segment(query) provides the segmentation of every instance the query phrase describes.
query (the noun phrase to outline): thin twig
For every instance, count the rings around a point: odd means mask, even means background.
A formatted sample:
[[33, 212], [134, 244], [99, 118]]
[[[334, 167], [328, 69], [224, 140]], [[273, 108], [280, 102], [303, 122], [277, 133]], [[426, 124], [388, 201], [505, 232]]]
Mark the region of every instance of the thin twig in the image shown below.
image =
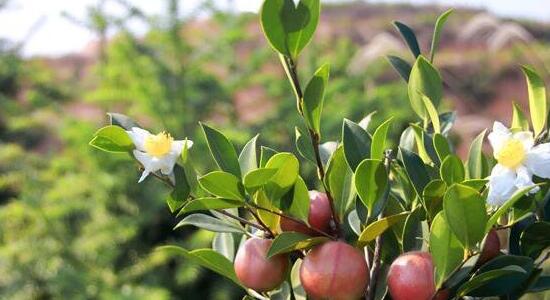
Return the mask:
[[259, 206], [253, 203], [249, 203], [247, 204], [256, 209], [264, 211], [281, 217], [298, 223], [317, 233], [334, 240], [336, 238], [335, 237], [324, 232], [314, 227], [309, 226], [308, 224], [298, 219], [270, 209], [263, 207]]
[[226, 216], [230, 218], [232, 218], [240, 222], [263, 231], [266, 231], [264, 227], [262, 226], [245, 219], [239, 216], [234, 215], [222, 209], [215, 209], [215, 211]]

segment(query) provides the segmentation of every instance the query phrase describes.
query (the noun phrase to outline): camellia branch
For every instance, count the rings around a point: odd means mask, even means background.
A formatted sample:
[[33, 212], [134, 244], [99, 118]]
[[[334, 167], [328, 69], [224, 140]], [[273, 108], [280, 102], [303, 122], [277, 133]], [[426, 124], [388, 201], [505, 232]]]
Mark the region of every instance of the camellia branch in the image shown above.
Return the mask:
[[260, 225], [262, 227], [263, 227], [265, 232], [268, 233], [270, 237], [275, 237], [275, 235], [268, 226], [264, 223], [256, 212], [254, 212], [254, 210], [247, 206], [248, 210]]
[[[329, 191], [324, 184], [325, 172], [319, 149], [320, 141], [320, 137], [312, 128], [308, 128], [309, 135], [311, 140], [317, 167], [318, 176], [325, 188], [325, 191], [329, 200], [332, 216], [334, 223], [331, 222], [331, 228], [339, 237], [341, 234], [340, 222], [334, 205], [334, 201]], [[281, 55], [281, 61], [293, 88], [297, 99], [297, 109], [301, 116], [304, 117], [302, 104], [303, 98], [303, 94], [298, 77], [296, 65], [292, 58]]]

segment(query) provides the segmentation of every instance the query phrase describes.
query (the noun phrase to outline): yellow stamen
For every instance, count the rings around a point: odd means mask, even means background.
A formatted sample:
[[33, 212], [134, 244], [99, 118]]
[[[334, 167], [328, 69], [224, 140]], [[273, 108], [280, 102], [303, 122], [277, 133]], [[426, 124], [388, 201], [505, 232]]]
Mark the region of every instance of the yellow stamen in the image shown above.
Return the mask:
[[173, 138], [167, 132], [162, 132], [156, 135], [150, 135], [146, 137], [144, 143], [144, 147], [147, 153], [152, 156], [157, 157], [161, 157], [169, 153], [172, 147]]
[[526, 155], [525, 149], [521, 141], [516, 139], [509, 139], [505, 144], [496, 156], [498, 163], [506, 167], [511, 169], [515, 169], [522, 164], [525, 159]]

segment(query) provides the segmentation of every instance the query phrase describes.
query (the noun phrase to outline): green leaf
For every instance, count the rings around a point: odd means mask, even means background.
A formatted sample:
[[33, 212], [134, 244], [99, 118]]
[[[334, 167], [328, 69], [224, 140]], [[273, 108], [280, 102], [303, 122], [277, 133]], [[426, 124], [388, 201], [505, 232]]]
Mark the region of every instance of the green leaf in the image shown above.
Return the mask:
[[444, 216], [443, 212], [440, 212], [434, 219], [431, 226], [429, 242], [430, 244], [430, 249], [435, 267], [435, 279], [437, 287], [440, 287], [447, 277], [461, 264], [464, 255], [464, 251], [457, 238], [452, 232]]
[[238, 157], [235, 149], [228, 139], [219, 131], [201, 123], [202, 128], [209, 148], [212, 156], [218, 166], [221, 170], [232, 174], [240, 178], [241, 174]]
[[308, 249], [314, 246], [329, 240], [325, 237], [311, 237], [307, 235], [301, 233], [293, 232], [283, 232], [276, 237], [273, 241], [271, 246], [267, 253], [267, 257], [270, 258], [278, 254], [286, 253], [291, 252], [295, 250]]
[[209, 197], [201, 198], [189, 201], [180, 211], [177, 216], [192, 212], [198, 211], [202, 211], [214, 209], [221, 209], [236, 208], [244, 206], [244, 202], [243, 201], [228, 199]]
[[425, 242], [428, 238], [429, 233], [429, 229], [427, 224], [424, 220], [424, 211], [421, 206], [417, 206], [410, 214], [406, 219], [403, 229], [402, 236], [402, 246], [403, 252], [406, 252], [420, 250], [424, 247]]
[[449, 155], [443, 162], [440, 169], [440, 175], [442, 179], [446, 184], [450, 186], [454, 183], [459, 183], [463, 181], [465, 177], [465, 173], [464, 166], [462, 162], [458, 156], [454, 155]]
[[509, 209], [513, 207], [514, 204], [525, 196], [532, 189], [538, 185], [533, 185], [535, 186], [531, 186], [523, 188], [515, 192], [509, 200], [508, 200], [493, 213], [489, 219], [486, 226], [485, 231], [489, 232], [492, 227], [496, 224], [500, 217], [504, 215]]
[[426, 119], [427, 115], [422, 94], [426, 95], [432, 102], [435, 108], [437, 107], [441, 101], [443, 93], [443, 87], [441, 78], [439, 72], [423, 56], [419, 56], [412, 68], [408, 84], [408, 94], [413, 109], [422, 119]]
[[369, 217], [374, 217], [381, 211], [379, 210], [375, 212], [375, 208], [378, 202], [383, 201], [387, 196], [389, 189], [388, 178], [388, 174], [383, 162], [380, 160], [366, 159], [357, 167], [355, 174], [354, 181], [357, 193], [369, 211]]
[[191, 187], [188, 181], [188, 176], [187, 176], [185, 168], [177, 164], [176, 164], [173, 169], [175, 180], [175, 186], [172, 192], [167, 199], [167, 203], [172, 213], [182, 207], [189, 196], [191, 192]]
[[336, 212], [339, 220], [342, 220], [347, 212], [350, 208], [355, 198], [356, 194], [352, 171], [346, 162], [343, 147], [339, 146], [332, 156], [328, 164], [325, 178], [325, 182], [330, 192], [333, 199]]
[[271, 157], [267, 163], [265, 168], [270, 168], [277, 169], [277, 171], [265, 185], [266, 196], [272, 201], [276, 201], [290, 190], [298, 178], [299, 166], [299, 160], [291, 153], [284, 152], [282, 153], [278, 153]]
[[487, 177], [489, 172], [489, 169], [487, 161], [482, 151], [484, 138], [485, 138], [486, 130], [484, 130], [474, 139], [470, 147], [469, 151], [467, 164], [468, 168], [468, 178], [475, 179], [479, 179]]
[[436, 152], [439, 159], [439, 161], [443, 162], [447, 156], [448, 156], [452, 153], [451, 148], [446, 138], [441, 134], [435, 133], [432, 139], [433, 141], [433, 146]]
[[388, 55], [387, 58], [390, 63], [392, 66], [405, 81], [406, 82], [408, 82], [410, 73], [412, 68], [412, 66], [406, 61], [399, 57], [391, 55]]
[[538, 258], [542, 251], [550, 247], [550, 222], [537, 222], [530, 225], [522, 232], [520, 239], [520, 244], [521, 252], [525, 255], [529, 256], [534, 259]]
[[468, 186], [478, 191], [479, 191], [487, 185], [488, 181], [488, 179], [468, 179], [470, 180], [465, 180], [462, 182], [460, 183], [463, 185]]
[[260, 12], [261, 27], [270, 45], [278, 52], [288, 57], [296, 58], [301, 51], [309, 42], [312, 38], [319, 20], [320, 10], [320, 5], [319, 0], [301, 0], [296, 6], [293, 0], [270, 0], [264, 2]]
[[260, 157], [260, 167], [263, 168], [264, 168], [268, 161], [271, 157], [278, 153], [277, 151], [271, 148], [263, 146], [261, 146], [260, 149], [261, 154]]
[[421, 96], [424, 106], [432, 123], [433, 128], [435, 133], [437, 134], [441, 133], [441, 128], [440, 124], [439, 115], [434, 105], [430, 99], [430, 98], [425, 95], [422, 92]]
[[293, 188], [289, 198], [291, 201], [290, 203], [286, 203], [281, 207], [284, 212], [307, 223], [308, 221], [310, 202], [308, 189], [303, 179], [299, 175], [296, 180]]
[[240, 154], [238, 159], [240, 167], [241, 174], [245, 175], [249, 172], [258, 168], [257, 155], [256, 147], [257, 141], [259, 135], [256, 135], [250, 140], [246, 143]]
[[439, 45], [440, 38], [441, 32], [446, 21], [449, 16], [453, 11], [453, 9], [449, 9], [439, 16], [436, 22], [432, 40], [430, 56], [430, 62], [432, 62], [433, 64], [435, 54]]
[[244, 185], [246, 189], [252, 193], [263, 186], [277, 173], [278, 169], [274, 168], [262, 168], [251, 171], [247, 174], [244, 179]]
[[447, 187], [446, 183], [443, 180], [435, 179], [430, 182], [425, 188], [422, 196], [424, 200], [425, 205], [429, 215], [433, 218], [442, 210], [443, 200], [444, 195], [446, 191]]
[[330, 68], [328, 64], [324, 64], [316, 71], [306, 87], [304, 92], [302, 106], [303, 104], [303, 111], [305, 120], [309, 127], [319, 135], [320, 135], [321, 119], [325, 90], [328, 82], [329, 72]]
[[375, 131], [372, 138], [371, 149], [371, 159], [384, 159], [385, 155], [384, 153], [388, 146], [387, 139], [388, 132], [393, 120], [393, 117], [390, 117], [379, 126]]
[[241, 184], [239, 179], [233, 175], [233, 174], [221, 171], [214, 171], [203, 176], [199, 179], [199, 183], [203, 189], [216, 196], [232, 200], [244, 200], [244, 192]]
[[229, 279], [238, 285], [242, 286], [236, 276], [232, 262], [222, 255], [211, 249], [199, 249], [190, 251], [180, 247], [171, 245], [167, 246], [163, 246], [156, 248], [157, 251], [161, 251], [171, 255], [180, 255], [184, 257], [189, 261], [197, 264], [221, 275]]
[[410, 212], [404, 212], [398, 214], [386, 217], [378, 220], [368, 225], [361, 233], [358, 240], [358, 244], [361, 246], [365, 246], [368, 243], [374, 240], [388, 229], [394, 225], [400, 222], [405, 220], [410, 214]]
[[484, 229], [487, 223], [488, 217], [486, 211], [484, 198], [473, 188], [459, 184], [453, 184], [447, 191], [444, 197], [443, 206], [446, 219], [452, 231], [464, 247], [468, 249], [473, 249], [477, 243], [481, 241], [485, 234]]
[[538, 75], [536, 71], [527, 66], [522, 66], [522, 70], [526, 77], [529, 99], [529, 106], [531, 118], [532, 123], [535, 136], [542, 132], [545, 127], [546, 118], [548, 111], [547, 107], [546, 92], [544, 82], [540, 76]]
[[402, 161], [406, 172], [411, 183], [418, 196], [422, 196], [422, 193], [427, 184], [429, 183], [430, 179], [429, 175], [421, 158], [415, 153], [400, 147], [400, 152]]
[[212, 249], [225, 257], [232, 262], [234, 260], [235, 250], [235, 243], [234, 238], [232, 233], [216, 233], [212, 241]]
[[[262, 210], [258, 210], [258, 214], [260, 218], [271, 230], [276, 231], [278, 230], [279, 226], [280, 217], [278, 215]], [[272, 210], [277, 211], [278, 207], [274, 206], [273, 202], [267, 197], [264, 191], [261, 189], [254, 194], [254, 203], [262, 207]]]
[[295, 300], [307, 300], [307, 296], [305, 290], [304, 290], [300, 280], [300, 270], [302, 262], [302, 259], [298, 258], [295, 262], [291, 270], [290, 279], [295, 298]]
[[468, 295], [478, 297], [485, 297], [505, 295], [511, 292], [518, 287], [521, 282], [520, 280], [527, 276], [525, 270], [518, 266], [509, 266], [502, 269], [489, 271], [475, 276], [460, 287], [456, 294], [461, 297]]
[[225, 222], [219, 219], [208, 215], [202, 214], [191, 214], [179, 222], [174, 228], [175, 229], [185, 226], [195, 226], [209, 231], [218, 232], [226, 232], [241, 233], [245, 232], [245, 229], [238, 225], [234, 223]]
[[416, 58], [421, 55], [421, 53], [419, 45], [415, 34], [413, 30], [408, 26], [400, 22], [396, 21], [393, 24], [397, 29], [400, 33], [404, 40], [407, 44], [410, 50], [414, 56]]
[[539, 277], [538, 277], [537, 281], [529, 288], [529, 292], [541, 292], [546, 291], [550, 289], [550, 275], [546, 275], [545, 277], [544, 275]]
[[362, 128], [357, 124], [347, 119], [344, 119], [342, 131], [343, 147], [346, 160], [353, 172], [362, 160], [370, 157], [371, 139], [368, 133]]
[[132, 151], [135, 147], [131, 139], [123, 128], [115, 125], [110, 125], [104, 127], [100, 129], [95, 133], [93, 138], [89, 144], [94, 147], [103, 151], [116, 153], [121, 152], [127, 152]]
[[312, 145], [310, 137], [308, 135], [304, 135], [301, 130], [297, 127], [295, 127], [295, 134], [296, 138], [295, 139], [296, 147], [301, 156], [306, 159], [313, 163], [316, 163], [315, 154], [313, 150], [313, 145]]
[[513, 102], [513, 113], [511, 127], [513, 129], [518, 129], [522, 131], [529, 131], [529, 121], [520, 107], [516, 102]]

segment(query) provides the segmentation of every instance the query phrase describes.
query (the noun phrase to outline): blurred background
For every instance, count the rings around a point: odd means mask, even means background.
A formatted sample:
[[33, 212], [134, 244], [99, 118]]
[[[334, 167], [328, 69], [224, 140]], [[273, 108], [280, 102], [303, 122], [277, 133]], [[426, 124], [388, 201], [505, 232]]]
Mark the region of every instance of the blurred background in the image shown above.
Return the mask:
[[[171, 230], [177, 221], [170, 213], [164, 201], [168, 191], [153, 179], [137, 186], [138, 173], [133, 162], [124, 155], [108, 155], [87, 146], [93, 132], [107, 122], [106, 111], [128, 114], [153, 131], [168, 130], [177, 138], [188, 137], [195, 141], [195, 166], [202, 171], [212, 166], [211, 157], [201, 157], [205, 146], [196, 122], [203, 120], [223, 130], [239, 148], [258, 131], [262, 145], [293, 152], [294, 124], [299, 124], [293, 96], [277, 57], [262, 37], [257, 15], [261, 0], [222, 0], [202, 1], [90, 0], [82, 1], [0, 0], [0, 299], [241, 299], [243, 293], [232, 283], [194, 265], [153, 252], [158, 245], [179, 244], [190, 249], [210, 246], [212, 234], [191, 229]], [[454, 138], [462, 155], [468, 142], [496, 119], [509, 123], [512, 100], [527, 109], [527, 91], [519, 64], [533, 64], [548, 83], [550, 76], [550, 11], [546, 0], [410, 1], [326, 1], [314, 42], [307, 47], [299, 63], [303, 82], [324, 62], [331, 62], [331, 76], [326, 98], [323, 128], [325, 141], [338, 139], [342, 118], [358, 121], [375, 110], [371, 126], [375, 126], [391, 115], [396, 118], [392, 140], [414, 117], [408, 101], [406, 86], [384, 57], [392, 53], [413, 60], [390, 23], [397, 19], [415, 28], [423, 49], [428, 49], [436, 16], [451, 6], [456, 8], [443, 32], [441, 50], [435, 61], [446, 83], [446, 108], [457, 110], [459, 119]], [[314, 171], [304, 165], [302, 170], [311, 185]]]

